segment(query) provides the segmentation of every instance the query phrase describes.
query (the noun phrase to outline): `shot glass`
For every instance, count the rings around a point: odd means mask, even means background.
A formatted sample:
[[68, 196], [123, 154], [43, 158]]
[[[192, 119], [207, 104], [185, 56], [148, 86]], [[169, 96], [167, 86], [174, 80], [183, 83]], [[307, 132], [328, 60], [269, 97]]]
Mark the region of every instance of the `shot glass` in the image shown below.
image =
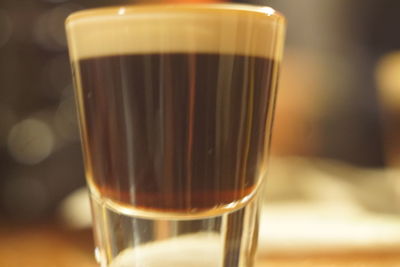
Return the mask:
[[163, 4], [104, 8], [82, 11], [72, 14], [66, 21], [68, 44], [74, 79], [87, 182], [90, 193], [97, 258], [101, 266], [123, 267], [191, 266], [252, 267], [257, 244], [258, 222], [258, 196], [268, 168], [268, 158], [279, 69], [283, 47], [285, 24], [284, 17], [270, 7], [236, 4]]

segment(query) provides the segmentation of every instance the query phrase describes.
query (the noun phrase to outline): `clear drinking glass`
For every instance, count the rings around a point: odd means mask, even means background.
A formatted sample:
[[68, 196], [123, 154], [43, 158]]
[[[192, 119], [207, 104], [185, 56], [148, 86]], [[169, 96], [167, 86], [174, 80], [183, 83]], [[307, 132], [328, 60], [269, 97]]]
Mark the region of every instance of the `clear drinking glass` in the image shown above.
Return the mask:
[[269, 7], [232, 4], [185, 4], [181, 5], [148, 5], [105, 8], [78, 12], [69, 17], [66, 23], [69, 49], [74, 76], [87, 181], [89, 187], [93, 214], [97, 259], [102, 266], [222, 266], [226, 267], [253, 266], [258, 230], [258, 195], [266, 173], [279, 68], [283, 48], [284, 18]]

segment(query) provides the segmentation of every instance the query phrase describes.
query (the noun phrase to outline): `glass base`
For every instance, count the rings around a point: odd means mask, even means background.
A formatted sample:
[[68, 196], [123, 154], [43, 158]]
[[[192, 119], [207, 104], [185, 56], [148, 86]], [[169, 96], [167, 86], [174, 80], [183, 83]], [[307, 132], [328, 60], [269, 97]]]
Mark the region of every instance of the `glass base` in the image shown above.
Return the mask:
[[243, 207], [235, 211], [210, 217], [200, 217], [192, 216], [188, 219], [171, 218], [166, 215], [166, 219], [162, 219], [158, 216], [154, 218], [150, 217], [136, 216], [110, 206], [106, 201], [91, 194], [91, 201], [94, 220], [94, 230], [96, 246], [96, 258], [102, 267], [178, 267], [182, 266], [201, 267], [252, 267], [257, 246], [258, 230], [258, 203], [257, 198], [253, 198]]

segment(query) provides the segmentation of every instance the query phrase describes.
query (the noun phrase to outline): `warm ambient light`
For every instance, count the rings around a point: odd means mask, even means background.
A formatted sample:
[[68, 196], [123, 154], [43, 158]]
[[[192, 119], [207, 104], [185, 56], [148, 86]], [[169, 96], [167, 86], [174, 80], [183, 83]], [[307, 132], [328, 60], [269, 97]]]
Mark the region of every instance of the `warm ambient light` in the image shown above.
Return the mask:
[[400, 55], [400, 51], [393, 51], [386, 54], [381, 57], [377, 64], [375, 72], [375, 77], [379, 93], [382, 101], [385, 108], [388, 108], [394, 110], [400, 110]]
[[222, 0], [166, 0], [163, 2], [176, 3], [204, 3], [221, 2], [226, 2]]

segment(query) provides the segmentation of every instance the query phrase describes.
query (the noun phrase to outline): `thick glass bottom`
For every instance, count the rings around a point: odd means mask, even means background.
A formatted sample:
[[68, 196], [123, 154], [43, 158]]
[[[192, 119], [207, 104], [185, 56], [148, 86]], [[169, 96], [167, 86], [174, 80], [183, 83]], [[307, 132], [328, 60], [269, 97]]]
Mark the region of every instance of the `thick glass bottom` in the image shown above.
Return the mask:
[[110, 201], [98, 197], [92, 194], [91, 201], [94, 220], [94, 228], [96, 247], [96, 258], [102, 267], [178, 267], [182, 266], [207, 267], [252, 267], [257, 244], [258, 230], [258, 202], [256, 197], [252, 199], [244, 206], [236, 210], [212, 216], [199, 215], [195, 216], [172, 216], [166, 213], [164, 218], [158, 214], [154, 217], [148, 216], [134, 216], [135, 212], [129, 211], [127, 207], [121, 207], [117, 205], [110, 205]]

